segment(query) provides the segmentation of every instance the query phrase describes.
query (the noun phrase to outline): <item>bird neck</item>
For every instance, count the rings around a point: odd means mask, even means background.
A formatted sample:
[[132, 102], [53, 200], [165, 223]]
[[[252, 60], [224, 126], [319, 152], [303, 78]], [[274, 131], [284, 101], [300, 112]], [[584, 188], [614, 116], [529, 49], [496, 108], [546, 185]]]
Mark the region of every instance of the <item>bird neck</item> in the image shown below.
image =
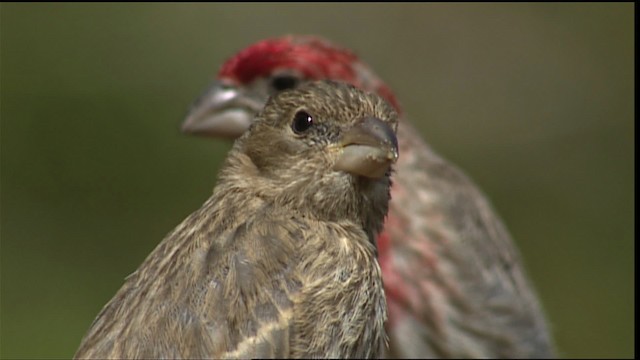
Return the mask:
[[217, 192], [225, 195], [220, 197], [222, 202], [236, 196], [242, 199], [252, 199], [233, 203], [248, 209], [256, 209], [262, 205], [270, 203], [290, 210], [302, 216], [320, 221], [337, 222], [348, 221], [363, 229], [367, 234], [371, 243], [376, 244], [375, 238], [381, 229], [388, 210], [390, 181], [388, 177], [376, 180], [353, 176], [340, 172], [310, 174], [304, 171], [279, 174], [265, 174], [258, 169], [249, 157], [239, 152], [231, 152], [220, 175]]
[[[360, 227], [366, 232], [371, 243], [376, 245], [375, 238], [380, 231], [388, 208], [389, 196], [388, 179], [374, 181], [369, 179], [342, 174], [333, 174], [316, 181], [320, 183], [328, 180], [333, 183], [333, 191], [329, 193], [317, 190], [325, 187], [320, 185], [310, 186], [311, 179], [302, 179], [282, 184], [281, 190], [274, 196], [274, 202], [290, 209], [321, 221], [337, 222], [348, 221]], [[333, 176], [349, 177], [349, 179], [326, 179]]]

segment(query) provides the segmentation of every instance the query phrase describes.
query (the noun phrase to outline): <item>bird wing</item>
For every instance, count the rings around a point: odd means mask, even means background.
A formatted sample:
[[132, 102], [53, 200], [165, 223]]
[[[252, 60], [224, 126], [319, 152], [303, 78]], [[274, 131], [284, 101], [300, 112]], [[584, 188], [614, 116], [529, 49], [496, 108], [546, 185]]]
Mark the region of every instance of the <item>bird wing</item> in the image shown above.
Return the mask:
[[[535, 293], [521, 267], [520, 256], [508, 232], [486, 198], [462, 171], [433, 152], [417, 135], [408, 123], [404, 122], [399, 126], [400, 150], [401, 156], [397, 168], [388, 223], [385, 228], [389, 233], [395, 258], [395, 274], [403, 279], [391, 283], [390, 296], [394, 294], [393, 283], [410, 284], [399, 290], [403, 295], [398, 301], [391, 301], [390, 311], [401, 315], [390, 331], [392, 342], [403, 345], [391, 350], [405, 357], [415, 357], [420, 355], [478, 357], [500, 354], [507, 357], [529, 355], [548, 355], [552, 350], [542, 311], [536, 299]], [[522, 348], [526, 338], [536, 349]], [[417, 200], [408, 201], [408, 195]]]
[[209, 308], [221, 315], [227, 327], [224, 337], [217, 336], [227, 350], [216, 357], [225, 358], [282, 358], [291, 356], [290, 342], [291, 328], [294, 320], [293, 311], [294, 298], [302, 285], [295, 271], [296, 248], [303, 237], [301, 226], [296, 226], [295, 222], [276, 219], [268, 215], [265, 220], [241, 224], [226, 241], [223, 249], [210, 248], [210, 252], [215, 251], [221, 254], [211, 254], [211, 257], [223, 256], [218, 263], [212, 261], [208, 265], [215, 267], [214, 273], [226, 276], [215, 276], [221, 286], [217, 296], [222, 296], [222, 309]]
[[301, 285], [293, 270], [297, 243], [302, 237], [301, 229], [294, 223], [266, 214], [254, 214], [239, 225], [221, 231], [220, 222], [211, 219], [213, 203], [212, 199], [186, 219], [155, 248], [139, 268], [129, 276], [122, 287], [97, 316], [74, 357], [79, 358], [282, 358], [290, 356], [290, 330], [293, 319], [293, 300]]

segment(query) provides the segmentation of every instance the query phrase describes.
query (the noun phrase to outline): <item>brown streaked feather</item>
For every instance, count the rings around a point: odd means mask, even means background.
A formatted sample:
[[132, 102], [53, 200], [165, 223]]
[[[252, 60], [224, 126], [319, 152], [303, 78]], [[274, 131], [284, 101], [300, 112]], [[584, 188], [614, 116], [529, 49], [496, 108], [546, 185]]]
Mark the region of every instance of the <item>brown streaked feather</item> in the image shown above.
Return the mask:
[[[337, 309], [335, 294], [339, 294], [345, 307], [375, 307], [375, 312], [384, 313], [384, 301], [365, 292], [360, 296], [349, 296], [380, 273], [376, 263], [373, 273], [368, 273], [359, 261], [364, 257], [374, 262], [374, 248], [363, 231], [345, 224], [324, 224], [316, 220], [285, 222], [286, 217], [265, 205], [257, 214], [271, 214], [264, 218], [250, 220], [233, 227], [207, 242], [205, 238], [189, 236], [192, 228], [203, 226], [201, 213], [216, 213], [215, 201], [209, 201], [157, 247], [138, 270], [128, 278], [124, 286], [98, 316], [77, 353], [76, 358], [140, 358], [171, 357], [184, 358], [205, 357], [224, 358], [325, 356], [324, 350], [337, 356], [347, 347], [353, 348], [354, 354], [367, 354], [359, 343], [380, 340], [354, 338], [329, 346], [334, 333], [318, 331], [318, 324], [309, 318], [330, 322], [342, 315]], [[340, 327], [347, 334], [350, 327], [384, 326], [365, 322], [352, 324], [348, 322]], [[337, 278], [336, 289], [326, 289], [326, 276]], [[301, 334], [313, 334], [313, 336], [292, 336], [292, 326]], [[174, 268], [166, 268], [167, 258], [174, 258]], [[190, 238], [200, 244], [194, 246], [184, 243]], [[359, 239], [346, 239], [354, 233], [359, 234]], [[302, 253], [314, 254], [310, 257], [296, 256]], [[208, 234], [206, 226], [197, 231]], [[337, 266], [346, 258], [346, 266]], [[320, 269], [308, 274], [306, 269]], [[165, 278], [163, 272], [175, 274]], [[335, 313], [326, 314], [328, 308]], [[210, 226], [217, 227], [214, 220]], [[312, 226], [315, 231], [307, 231]]]
[[[395, 125], [395, 117], [377, 96], [366, 94], [346, 85], [320, 83], [298, 90], [305, 96], [300, 100], [297, 92], [281, 95], [264, 109], [269, 121], [256, 121], [257, 126], [235, 144], [225, 163], [213, 195], [195, 212], [188, 217], [157, 246], [99, 314], [81, 343], [75, 358], [306, 358], [310, 357], [359, 358], [377, 358], [385, 336], [386, 305], [374, 238], [381, 225], [388, 206], [390, 181], [388, 175], [376, 180], [356, 179], [349, 173], [333, 171], [327, 148], [335, 143], [321, 137], [303, 141], [292, 135], [287, 118], [277, 111], [280, 106], [299, 107], [302, 101], [333, 134], [363, 116], [374, 116]], [[259, 167], [249, 153], [266, 153], [275, 141], [295, 146], [294, 153], [272, 152], [269, 164]], [[262, 131], [270, 136], [258, 136]]]

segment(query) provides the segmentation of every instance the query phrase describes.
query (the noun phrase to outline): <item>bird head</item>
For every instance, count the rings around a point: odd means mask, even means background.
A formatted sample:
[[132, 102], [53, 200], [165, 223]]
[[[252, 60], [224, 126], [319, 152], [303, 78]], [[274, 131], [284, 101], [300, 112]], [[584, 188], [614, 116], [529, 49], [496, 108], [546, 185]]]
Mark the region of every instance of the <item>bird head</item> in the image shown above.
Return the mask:
[[353, 53], [337, 46], [324, 39], [315, 36], [289, 35], [283, 37], [264, 40], [249, 46], [232, 57], [223, 64], [216, 79], [199, 99], [195, 101], [182, 125], [182, 130], [189, 134], [212, 137], [236, 139], [248, 129], [254, 116], [264, 105], [268, 97], [282, 91], [293, 89], [309, 81], [329, 79], [348, 83], [362, 89], [376, 93], [387, 100], [396, 110], [400, 110], [397, 101], [387, 86]]
[[397, 112], [380, 97], [347, 84], [330, 81], [307, 82], [296, 89], [283, 91], [271, 97], [252, 122], [248, 131], [236, 141], [227, 161], [229, 172], [221, 174], [221, 178], [228, 178], [229, 173], [234, 177], [229, 183], [246, 184], [249, 179], [259, 196], [295, 209], [307, 209], [317, 217], [327, 220], [349, 218], [362, 220], [365, 226], [379, 229], [388, 207], [391, 167], [398, 157], [398, 145], [395, 133], [397, 126]]

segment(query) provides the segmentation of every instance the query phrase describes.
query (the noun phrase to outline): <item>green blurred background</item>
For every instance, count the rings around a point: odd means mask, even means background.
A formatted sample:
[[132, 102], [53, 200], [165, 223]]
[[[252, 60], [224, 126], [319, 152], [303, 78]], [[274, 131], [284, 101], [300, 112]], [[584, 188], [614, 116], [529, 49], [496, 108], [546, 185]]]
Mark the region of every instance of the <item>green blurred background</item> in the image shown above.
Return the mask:
[[467, 171], [487, 193], [512, 232], [549, 315], [561, 355], [569, 357], [630, 357], [634, 355], [634, 22], [634, 4], [277, 4], [3, 4], [1, 8], [1, 357], [6, 358], [70, 358], [96, 314], [161, 239], [210, 195], [220, 163], [231, 144], [184, 136], [177, 130], [187, 108], [213, 77], [221, 63], [234, 52], [259, 39], [290, 33], [320, 34], [358, 52], [396, 92], [407, 113], [434, 148]]

